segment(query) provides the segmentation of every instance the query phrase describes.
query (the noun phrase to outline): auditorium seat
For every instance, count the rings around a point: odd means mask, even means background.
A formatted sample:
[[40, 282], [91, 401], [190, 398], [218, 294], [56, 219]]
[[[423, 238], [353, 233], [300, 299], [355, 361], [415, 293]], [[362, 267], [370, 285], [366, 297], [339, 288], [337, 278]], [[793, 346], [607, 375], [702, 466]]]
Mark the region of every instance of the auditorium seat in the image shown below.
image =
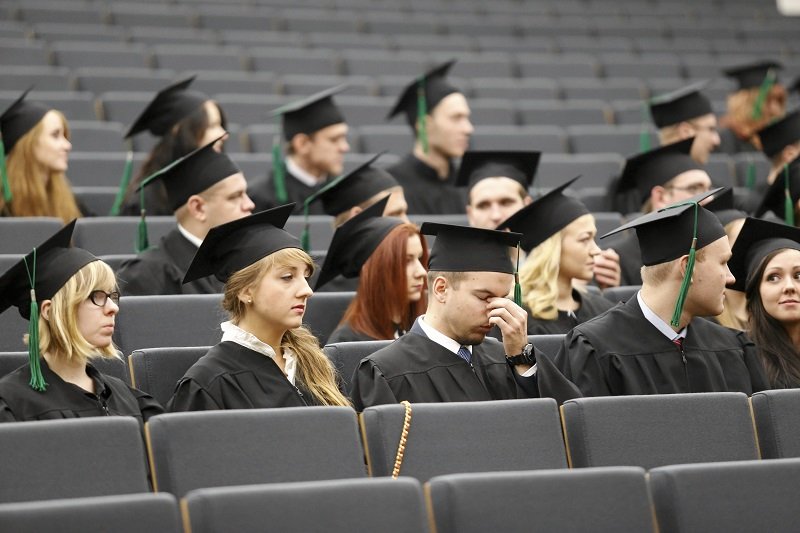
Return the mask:
[[605, 298], [614, 303], [625, 302], [631, 297], [632, 297], [641, 289], [641, 285], [633, 285], [625, 286], [609, 287], [603, 289], [602, 294]]
[[138, 349], [133, 351], [128, 359], [132, 386], [151, 395], [164, 407], [171, 398], [178, 381], [183, 377], [187, 370], [209, 350], [210, 346], [202, 346], [198, 347], [183, 347]]
[[[46, 91], [32, 90], [27, 97], [32, 101], [44, 103], [44, 104], [60, 111], [64, 114], [68, 121], [83, 121], [96, 120], [96, 116], [94, 98], [92, 94], [84, 92], [70, 91]], [[18, 91], [4, 91], [0, 95], [0, 104], [5, 108], [18, 98], [20, 95]]]
[[562, 90], [565, 99], [593, 99], [600, 100], [629, 99], [642, 99], [645, 95], [645, 88], [642, 82], [639, 78], [600, 78], [587, 78], [583, 79], [575, 79], [563, 84]]
[[481, 124], [476, 129], [470, 140], [470, 148], [474, 150], [534, 150], [549, 154], [567, 154], [567, 134], [562, 127], [555, 125], [525, 126], [503, 125], [489, 125], [485, 126]]
[[517, 110], [520, 116], [521, 123], [525, 125], [556, 125], [564, 127], [577, 125], [600, 124], [609, 124], [610, 111], [605, 102], [598, 100], [576, 100], [563, 101], [521, 101], [516, 103]]
[[800, 389], [779, 389], [759, 392], [752, 395], [751, 400], [761, 452], [761, 457], [768, 459], [800, 457]]
[[13, 65], [6, 63], [4, 57], [3, 75], [0, 79], [0, 91], [10, 91], [20, 93], [32, 86], [42, 91], [68, 91], [73, 89], [69, 77], [69, 69], [62, 67], [58, 67], [43, 65]]
[[280, 76], [279, 85], [282, 92], [292, 97], [298, 97], [308, 96], [342, 84], [346, 85], [342, 95], [359, 96], [375, 96], [378, 91], [377, 84], [373, 78], [368, 76], [349, 76], [345, 75], [327, 76], [320, 76], [296, 74]]
[[[121, 216], [113, 217], [107, 216], [108, 210], [104, 213], [98, 213], [99, 216], [78, 219], [73, 236], [74, 245], [85, 249], [96, 255], [135, 253], [135, 247], [137, 236], [137, 230], [141, 217], [131, 216]], [[167, 216], [153, 216], [146, 219], [149, 241], [152, 247], [157, 245], [161, 237], [176, 227], [175, 217]], [[112, 198], [116, 193], [117, 187], [109, 187]]]
[[[327, 250], [334, 233], [333, 218], [328, 215], [310, 215], [308, 218], [311, 248], [314, 249]], [[296, 236], [300, 236], [304, 229], [306, 223], [304, 217], [299, 215], [292, 215], [288, 220], [284, 228], [289, 233]]]
[[157, 492], [169, 492], [181, 497], [193, 489], [247, 484], [353, 478], [365, 477], [363, 455], [358, 436], [358, 426], [355, 413], [350, 407], [292, 407], [288, 408], [208, 411], [164, 414], [151, 419], [146, 423], [145, 431], [151, 465], [152, 481]]
[[[236, 69], [245, 70], [247, 66], [243, 49], [237, 46], [220, 46], [209, 44], [188, 44], [159, 44], [151, 47], [154, 57], [155, 65], [159, 68], [165, 68], [180, 71], [188, 71], [201, 69], [212, 70], [230, 70], [235, 71]], [[223, 92], [237, 92], [233, 86]]]
[[[482, 533], [488, 531], [501, 531], [511, 533], [579, 532], [608, 533], [622, 531], [655, 532], [654, 523], [644, 469], [635, 467], [608, 467], [576, 470], [556, 470], [455, 474], [435, 477], [426, 484], [426, 500], [438, 533]], [[519, 505], [518, 498], [524, 498], [524, 504]]]
[[[452, 473], [564, 468], [566, 464], [556, 404], [553, 399], [528, 399], [522, 400], [413, 404], [408, 438], [399, 475], [415, 477], [423, 481], [435, 476]], [[392, 474], [398, 445], [404, 424], [404, 406], [396, 404], [367, 407], [361, 415], [362, 432], [369, 470], [372, 476], [388, 476]]]
[[563, 343], [565, 336], [564, 334], [540, 334], [538, 335], [528, 335], [528, 342], [533, 344], [535, 348], [541, 351], [552, 358], [558, 353]]
[[[121, 180], [126, 160], [125, 145], [121, 137], [112, 139], [118, 143], [116, 151], [100, 152], [72, 152], [69, 156], [69, 165], [68, 176], [73, 186], [80, 187], [107, 187], [111, 186], [118, 187]], [[134, 153], [133, 160], [135, 169], [141, 166], [147, 154], [140, 152]]]
[[534, 183], [536, 187], [548, 188], [558, 186], [574, 176], [581, 175], [580, 188], [593, 187], [600, 187], [607, 188], [613, 179], [620, 175], [625, 159], [619, 154], [558, 154], [544, 153], [541, 158]]
[[50, 43], [55, 56], [55, 64], [72, 68], [86, 66], [129, 67], [134, 68], [151, 67], [150, 54], [144, 45], [137, 43], [128, 43], [62, 41]]
[[194, 533], [258, 533], [268, 529], [287, 533], [305, 533], [323, 530], [327, 533], [349, 533], [355, 531], [381, 531], [395, 533], [424, 533], [429, 532], [420, 483], [410, 477], [395, 480], [379, 479], [355, 479], [265, 484], [240, 487], [208, 488], [191, 491], [184, 500], [186, 528]]
[[335, 330], [349, 305], [355, 295], [355, 292], [317, 292], [311, 296], [307, 303], [306, 311], [303, 320], [303, 324], [318, 338], [321, 347], [325, 345], [329, 336]]
[[250, 59], [252, 69], [257, 72], [264, 71], [283, 74], [328, 75], [336, 75], [340, 74], [337, 58], [331, 51], [322, 49], [310, 50], [312, 49], [269, 47], [250, 47], [247, 53]]
[[531, 99], [548, 100], [559, 99], [561, 90], [554, 79], [526, 78], [522, 79], [514, 78], [489, 78], [476, 76], [469, 79], [474, 96], [481, 98]]
[[333, 363], [340, 376], [347, 394], [351, 393], [354, 374], [361, 360], [375, 352], [389, 345], [393, 341], [387, 340], [377, 340], [375, 341], [341, 342], [325, 345], [323, 350], [326, 355]]
[[596, 58], [588, 54], [562, 54], [558, 55], [539, 53], [518, 53], [516, 57], [519, 73], [521, 78], [532, 77], [555, 78], [585, 78], [597, 76], [599, 71], [599, 66]]
[[658, 146], [658, 138], [656, 128], [649, 123], [642, 125], [598, 125], [568, 126], [566, 130], [573, 153], [609, 153], [630, 154], [640, 152], [641, 135], [643, 130], [647, 133], [648, 142], [651, 147]]
[[247, 124], [263, 122], [269, 122], [271, 112], [290, 101], [285, 96], [272, 94], [253, 95], [249, 94], [222, 93], [215, 95], [215, 99], [220, 106], [224, 111], [226, 118], [229, 122], [240, 124]]
[[568, 400], [561, 407], [565, 440], [571, 467], [610, 466], [624, 465], [639, 466], [647, 469], [669, 464], [758, 459], [759, 457], [752, 419], [746, 395], [739, 393], [707, 393], [703, 394], [675, 394], [639, 396], [591, 397]]
[[[358, 135], [361, 151], [365, 153], [377, 153], [384, 150], [387, 150], [392, 153], [401, 154], [406, 152], [411, 148], [413, 140], [412, 133], [410, 127], [405, 124], [392, 124], [388, 125], [382, 125], [362, 126], [358, 128]], [[352, 140], [349, 144], [353, 145]]]

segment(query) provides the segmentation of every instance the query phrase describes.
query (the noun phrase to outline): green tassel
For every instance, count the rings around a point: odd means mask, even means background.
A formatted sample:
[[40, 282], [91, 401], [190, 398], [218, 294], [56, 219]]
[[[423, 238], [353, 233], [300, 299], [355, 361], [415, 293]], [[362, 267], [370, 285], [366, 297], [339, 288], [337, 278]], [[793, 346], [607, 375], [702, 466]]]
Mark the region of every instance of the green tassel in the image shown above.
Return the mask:
[[141, 208], [140, 215], [140, 219], [137, 230], [137, 240], [135, 248], [136, 253], [140, 253], [149, 248], [149, 241], [146, 220], [146, 213], [144, 191], [144, 187], [140, 187], [140, 202]]
[[785, 195], [785, 223], [790, 226], [794, 226], [795, 219], [794, 215], [795, 211], [790, 188], [790, 180], [788, 166], [786, 163], [784, 167]]
[[33, 250], [33, 261], [32, 270], [25, 259], [25, 263], [31, 288], [30, 293], [30, 311], [28, 335], [28, 346], [29, 364], [31, 375], [29, 384], [32, 389], [42, 393], [47, 389], [47, 384], [42, 373], [41, 369], [39, 349], [39, 309], [35, 291], [36, 275], [36, 247]]
[[276, 115], [276, 120], [277, 132], [273, 140], [272, 153], [272, 164], [273, 182], [277, 203], [282, 205], [288, 202], [288, 194], [286, 189], [285, 172], [285, 167], [282, 155], [282, 149], [281, 145], [283, 136], [282, 129], [282, 115]]
[[429, 150], [429, 146], [426, 123], [427, 109], [427, 102], [425, 94], [425, 77], [421, 76], [418, 82], [417, 97], [417, 116], [418, 138], [425, 154], [428, 154]]
[[769, 69], [759, 89], [759, 92], [753, 107], [752, 116], [752, 120], [759, 120], [762, 116], [764, 103], [765, 103], [769, 93], [776, 80], [776, 74], [774, 69]]
[[110, 216], [118, 216], [125, 198], [127, 190], [129, 186], [133, 171], [133, 150], [128, 150], [122, 176], [120, 181], [120, 185], [113, 205], [110, 211]]
[[749, 160], [747, 165], [746, 172], [746, 179], [745, 184], [748, 189], [751, 190], [755, 189], [756, 179], [756, 167], [755, 163], [751, 160]]
[[517, 246], [517, 251], [516, 266], [514, 274], [515, 283], [514, 288], [514, 298], [513, 300], [516, 305], [522, 306], [522, 292], [521, 285], [519, 279], [519, 271], [520, 249], [519, 242]]
[[304, 228], [301, 234], [301, 246], [308, 254], [310, 251], [310, 234], [309, 211], [310, 199], [306, 199], [304, 203], [303, 209], [304, 223]]
[[[691, 283], [696, 256], [698, 212], [698, 204], [694, 202], [694, 213], [693, 236], [691, 247], [689, 252], [686, 270], [676, 302], [672, 318], [670, 324], [674, 327], [679, 327], [680, 323], [680, 319], [685, 302]], [[684, 204], [677, 204], [671, 207], [677, 207]]]
[[0, 137], [0, 178], [3, 191], [3, 197], [5, 204], [9, 204], [13, 198], [9, 183], [6, 162], [6, 157], [4, 144], [1, 135]]
[[639, 139], [639, 152], [643, 153], [647, 152], [651, 150], [651, 142], [649, 129], [647, 125], [648, 117], [648, 107], [645, 103], [642, 108], [642, 122], [640, 130]]

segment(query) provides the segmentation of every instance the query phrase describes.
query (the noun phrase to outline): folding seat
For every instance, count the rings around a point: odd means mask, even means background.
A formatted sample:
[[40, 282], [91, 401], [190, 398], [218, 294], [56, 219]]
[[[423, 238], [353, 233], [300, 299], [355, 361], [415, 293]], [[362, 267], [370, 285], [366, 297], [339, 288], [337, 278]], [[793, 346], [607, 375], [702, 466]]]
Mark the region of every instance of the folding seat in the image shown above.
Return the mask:
[[[263, 73], [239, 72], [228, 70], [221, 70], [199, 69], [188, 69], [178, 77], [195, 73], [197, 77], [192, 84], [192, 89], [205, 93], [212, 97], [218, 94], [231, 93], [239, 94], [268, 95], [275, 93], [277, 77], [271, 73]], [[231, 64], [228, 68], [234, 68], [235, 64]]]
[[217, 33], [222, 44], [226, 44], [248, 46], [258, 46], [281, 47], [293, 49], [304, 47], [306, 42], [305, 36], [299, 32], [277, 31], [260, 31], [238, 30], [229, 29], [227, 30], [218, 30]]
[[554, 39], [550, 37], [540, 36], [532, 36], [522, 37], [513, 35], [507, 26], [502, 35], [484, 35], [478, 34], [475, 36], [478, 49], [485, 52], [499, 51], [517, 53], [536, 53], [547, 54], [555, 51], [556, 47]]
[[435, 52], [430, 55], [433, 63], [443, 62], [455, 57], [459, 60], [453, 66], [451, 70], [452, 75], [470, 80], [475, 77], [491, 77], [496, 79], [511, 78], [516, 77], [516, 67], [511, 54], [500, 52], [474, 53], [468, 53], [466, 48], [459, 53]]
[[623, 285], [624, 286], [610, 287], [603, 289], [602, 293], [605, 298], [614, 303], [625, 302], [632, 297], [641, 289], [641, 285], [631, 285], [627, 286]]
[[[78, 219], [75, 229], [73, 239], [75, 245], [90, 251], [96, 255], [109, 254], [133, 253], [140, 217], [132, 216], [117, 216], [113, 217], [99, 215], [99, 216]], [[147, 224], [149, 241], [153, 245], [157, 244], [160, 238], [176, 227], [174, 216], [152, 216], [147, 218]]]
[[[475, 402], [413, 404], [409, 431], [399, 475], [412, 476], [424, 481], [435, 476], [453, 473], [564, 468], [566, 464], [556, 404], [553, 399], [528, 399]], [[387, 476], [392, 474], [397, 448], [404, 425], [405, 406], [398, 404], [367, 407], [361, 415], [362, 432], [369, 470], [372, 476]]]
[[248, 484], [337, 479], [365, 477], [363, 454], [359, 441], [356, 413], [350, 407], [291, 407], [272, 409], [254, 409], [172, 413], [151, 418], [144, 427], [151, 464], [152, 481], [157, 492], [169, 492], [181, 497], [193, 489]]
[[53, 217], [1, 217], [0, 222], [0, 254], [28, 254], [32, 248], [45, 240], [63, 226], [63, 220]]
[[177, 500], [170, 494], [132, 494], [128, 495], [64, 499], [47, 501], [0, 504], [0, 529], [20, 533], [79, 533], [100, 527], [117, 533], [135, 533], [146, 531], [165, 533], [178, 533], [182, 531]]
[[227, 319], [221, 308], [221, 294], [182, 294], [176, 295], [124, 296], [120, 303], [120, 312], [116, 319], [114, 341], [117, 347], [125, 354], [129, 354], [134, 350], [147, 348], [166, 347], [208, 346], [217, 344], [221, 338], [220, 323]]
[[123, 263], [136, 257], [136, 254], [130, 253], [128, 254], [102, 254], [98, 257], [110, 266], [116, 272], [120, 268]]
[[[400, 94], [414, 78], [414, 75], [381, 75], [375, 76], [379, 89], [380, 95], [390, 97], [394, 99], [398, 98]], [[468, 81], [462, 78], [452, 77], [447, 76], [448, 82], [458, 90], [468, 97], [470, 96], [470, 85]], [[421, 69], [428, 68], [421, 64], [417, 67]], [[387, 109], [387, 113], [391, 107]], [[393, 105], [395, 100], [392, 100]]]
[[[178, 46], [198, 46], [213, 45], [218, 43], [218, 36], [211, 30], [202, 30], [194, 28], [158, 26], [134, 26], [128, 28], [132, 42], [142, 43], [151, 46], [167, 46], [171, 45]], [[209, 65], [205, 68], [212, 68]]]
[[[231, 158], [243, 172], [248, 181], [248, 186], [252, 186], [252, 182], [267, 175], [272, 170], [272, 160], [270, 152], [262, 152], [258, 151], [255, 153], [227, 153]], [[252, 150], [252, 138], [248, 132], [248, 139], [251, 145]]]
[[[244, 70], [246, 67], [243, 49], [237, 46], [215, 46], [211, 44], [183, 44], [177, 45], [164, 44], [152, 46], [152, 49], [156, 65], [160, 68], [168, 68], [180, 71], [203, 69], [210, 70]], [[234, 88], [229, 88], [226, 92], [235, 92]]]
[[421, 16], [409, 15], [405, 13], [389, 13], [373, 12], [367, 11], [364, 22], [369, 33], [385, 35], [404, 34], [427, 35], [434, 35], [443, 33], [437, 16]]
[[552, 357], [556, 355], [560, 349], [565, 337], [565, 334], [542, 334], [540, 335], [528, 335], [528, 342], [532, 343], [535, 347], [535, 348]]
[[173, 395], [177, 382], [184, 376], [187, 370], [209, 350], [211, 346], [202, 346], [198, 347], [179, 347], [138, 349], [133, 351], [128, 359], [132, 385], [136, 388], [148, 393], [162, 405], [166, 405]]
[[122, 145], [122, 138], [126, 131], [121, 123], [113, 122], [84, 121], [75, 120], [69, 122], [70, 136], [70, 140], [74, 151], [116, 151], [120, 149]]
[[475, 97], [482, 98], [535, 99], [547, 100], [558, 99], [560, 95], [560, 88], [556, 81], [551, 79], [527, 78], [522, 79], [512, 78], [491, 78], [475, 77], [470, 80], [472, 93]]
[[116, 25], [128, 27], [133, 26], [190, 27], [196, 26], [196, 15], [184, 6], [155, 3], [143, 3], [131, 4], [118, 2], [110, 5], [110, 12], [112, 23]]
[[639, 18], [632, 22], [631, 18], [603, 21], [600, 17], [596, 17], [593, 22], [596, 24], [596, 32], [599, 37], [620, 37], [635, 38], [655, 35], [662, 36], [667, 34], [667, 29], [662, 23], [659, 18], [650, 16], [645, 18]]
[[27, 41], [11, 38], [0, 39], [0, 46], [3, 51], [3, 66], [47, 66], [52, 64], [50, 48], [44, 43], [36, 41]]
[[676, 465], [656, 468], [649, 472], [649, 483], [653, 498], [658, 522], [658, 530], [663, 533], [675, 533], [697, 531], [712, 533], [757, 531], [790, 532], [797, 530], [797, 502], [800, 497], [800, 486], [797, 481], [800, 470], [800, 459], [778, 459], [771, 461], [742, 461], [719, 463]]
[[[468, 17], [467, 16], [449, 15], [442, 18], [441, 23], [444, 30], [450, 35], [459, 35], [480, 36], [489, 39], [493, 37], [515, 36], [518, 32], [515, 23], [509, 23], [504, 20], [498, 20], [486, 17], [479, 18], [473, 15]], [[513, 49], [509, 49], [503, 50], [498, 48], [494, 51], [516, 51]]]
[[640, 78], [617, 78], [609, 79], [588, 78], [584, 79], [576, 79], [567, 81], [562, 84], [562, 89], [565, 99], [589, 99], [604, 100], [608, 101], [616, 99], [642, 99], [645, 95], [646, 89]]
[[106, 9], [99, 9], [95, 6], [82, 2], [61, 1], [57, 2], [26, 2], [20, 5], [19, 11], [22, 20], [28, 23], [84, 23], [105, 24], [107, 16]]
[[497, 98], [474, 98], [469, 100], [469, 105], [471, 112], [470, 119], [473, 124], [495, 126], [510, 126], [518, 124], [517, 112], [514, 108], [514, 100]]
[[376, 340], [377, 341], [342, 342], [325, 345], [323, 350], [328, 357], [333, 363], [339, 374], [344, 385], [345, 391], [350, 394], [352, 387], [352, 379], [360, 361], [378, 350], [387, 346], [393, 341], [385, 340]]
[[305, 315], [303, 321], [304, 325], [316, 336], [321, 346], [325, 345], [330, 334], [335, 330], [354, 296], [355, 292], [317, 292], [309, 299]]
[[580, 52], [584, 53], [607, 52], [624, 52], [631, 53], [635, 49], [631, 38], [616, 35], [600, 36], [586, 36], [568, 35], [570, 36], [556, 37], [556, 46], [563, 52]]
[[571, 100], [563, 102], [553, 101], [517, 101], [516, 106], [522, 125], [554, 125], [563, 127], [576, 125], [609, 124], [610, 111], [606, 103], [600, 100]]
[[707, 53], [712, 51], [712, 46], [709, 40], [699, 35], [695, 35], [691, 37], [687, 36], [680, 39], [676, 39], [660, 36], [647, 36], [639, 37], [634, 39], [634, 48], [640, 52], [645, 53], [668, 51], [679, 53], [685, 58], [687, 54], [698, 53]]
[[[76, 152], [70, 152], [68, 176], [73, 186], [118, 186], [122, 176], [126, 159], [126, 154], [120, 151], [96, 152]], [[137, 168], [144, 160], [147, 154], [137, 152], [134, 156], [134, 164]], [[126, 148], [120, 136], [115, 138], [118, 144], [117, 151]]]
[[106, 42], [125, 42], [128, 38], [128, 34], [120, 29], [105, 25], [88, 23], [72, 23], [55, 22], [51, 23], [38, 23], [33, 25], [33, 31], [37, 38], [48, 42], [61, 41], [80, 41], [85, 42], [89, 41]]
[[246, 94], [242, 94], [220, 93], [215, 96], [215, 99], [223, 110], [229, 122], [240, 124], [247, 124], [264, 122], [270, 119], [270, 113], [287, 102], [287, 98], [283, 96], [271, 94], [260, 95]]
[[139, 423], [132, 417], [114, 416], [0, 424], [0, 476], [4, 480], [0, 487], [0, 503], [139, 493], [149, 492], [144, 447]]
[[622, 225], [624, 221], [623, 216], [619, 213], [614, 211], [602, 212], [595, 211], [591, 213], [594, 217], [597, 230], [597, 235], [602, 235]]
[[475, 150], [535, 150], [550, 154], [564, 154], [567, 150], [567, 135], [563, 128], [556, 126], [484, 126], [482, 124], [477, 127], [470, 141], [470, 147]]
[[342, 95], [347, 96], [375, 96], [378, 91], [375, 81], [370, 76], [320, 76], [298, 75], [281, 76], [278, 83], [282, 93], [294, 97], [308, 96], [332, 87], [343, 84], [347, 86]]
[[626, 54], [615, 54], [609, 53], [602, 56], [604, 76], [608, 78], [621, 77], [673, 77], [678, 78], [683, 76], [682, 66], [678, 57], [672, 54], [649, 54], [645, 56], [638, 57]]
[[199, 17], [199, 27], [215, 30], [229, 30], [262, 31], [275, 29], [277, 18], [275, 12], [264, 7], [256, 9], [251, 6], [245, 5], [238, 6], [227, 3], [223, 5], [198, 3], [196, 7]]
[[266, 71], [283, 74], [330, 75], [336, 75], [340, 73], [338, 60], [332, 51], [321, 49], [314, 50], [271, 47], [251, 47], [248, 51], [252, 68], [255, 72]]
[[385, 75], [402, 76], [412, 79], [424, 72], [428, 65], [428, 61], [425, 55], [418, 52], [393, 52], [381, 50], [345, 50], [341, 52], [344, 72], [350, 75], [359, 75], [376, 76]]
[[308, 45], [312, 48], [317, 49], [344, 50], [348, 49], [353, 50], [357, 49], [370, 50], [391, 50], [395, 45], [389, 36], [378, 34], [346, 33], [325, 32], [313, 32], [307, 36]]
[[372, 125], [362, 126], [358, 128], [358, 136], [360, 140], [360, 147], [362, 152], [367, 153], [375, 153], [386, 150], [392, 153], [401, 154], [410, 151], [412, 144], [412, 134], [408, 125], [395, 124], [390, 125]]
[[624, 156], [630, 154], [640, 152], [641, 135], [643, 128], [647, 133], [648, 141], [650, 146], [658, 146], [658, 136], [653, 124], [633, 125], [624, 125], [600, 125], [570, 126], [566, 128], [570, 141], [572, 152], [577, 154], [586, 153], [616, 153]]
[[[97, 119], [95, 108], [94, 96], [90, 93], [86, 92], [68, 91], [45, 91], [35, 90], [28, 94], [28, 98], [32, 100], [41, 102], [49, 106], [62, 112], [70, 123], [72, 120], [84, 121], [93, 121]], [[8, 105], [19, 97], [19, 91], [4, 91], [0, 97], [4, 105], [7, 100]]]
[[716, 186], [721, 186], [732, 187], [737, 185], [736, 172], [734, 160], [730, 155], [721, 153], [716, 155], [712, 153], [709, 158], [708, 162], [706, 163], [705, 168], [712, 180], [712, 183]]
[[[187, 526], [195, 533], [254, 533], [263, 531], [266, 523], [271, 529], [288, 533], [303, 533], [323, 530], [330, 533], [348, 533], [354, 531], [384, 531], [396, 533], [423, 533], [429, 531], [419, 482], [408, 477], [395, 480], [379, 479], [351, 479], [347, 480], [265, 484], [252, 486], [199, 489], [190, 492], [184, 500]], [[309, 512], [309, 502], [313, 502], [313, 512]]]
[[[445, 475], [433, 478], [426, 485], [426, 501], [438, 533], [477, 533], [486, 531], [523, 532], [609, 532], [624, 531], [655, 532], [654, 523], [644, 469], [635, 467], [608, 467], [577, 470], [549, 470]], [[519, 506], [515, 501], [519, 496], [525, 494], [525, 505]]]
[[347, 123], [352, 126], [362, 126], [378, 124], [383, 124], [388, 113], [392, 108], [395, 99], [390, 97], [369, 97], [357, 96], [346, 94], [340, 94], [335, 97], [335, 102], [346, 119]]
[[575, 155], [567, 154], [556, 154], [544, 153], [540, 160], [535, 183], [537, 187], [554, 187], [563, 183], [568, 179], [580, 174], [582, 177], [578, 183], [579, 188], [596, 187], [607, 188], [613, 179], [620, 175], [625, 159], [619, 154], [579, 154]]
[[543, 35], [553, 37], [560, 37], [566, 35], [588, 35], [592, 33], [593, 29], [593, 22], [587, 17], [563, 16], [555, 18], [544, 16], [529, 17], [527, 13], [523, 16], [518, 17], [517, 26], [524, 36], [532, 36]]
[[81, 67], [72, 70], [77, 90], [91, 92], [97, 94], [113, 91], [128, 91], [149, 92], [153, 94], [168, 84], [176, 78], [176, 72], [169, 70], [157, 70], [146, 68], [87, 67]]
[[141, 43], [80, 42], [72, 41], [60, 41], [51, 43], [56, 65], [74, 68], [91, 66], [96, 67], [141, 68], [151, 66], [150, 53]]
[[[76, 186], [72, 187], [72, 191], [80, 205], [82, 205], [90, 215], [101, 217], [109, 216], [119, 190], [119, 185], [115, 186]], [[116, 248], [118, 241], [114, 241], [114, 249], [107, 253], [114, 253], [114, 250], [120, 250], [122, 248]], [[131, 249], [128, 248], [122, 251], [127, 251]], [[102, 250], [102, 248], [97, 249]]]
[[[610, 211], [612, 208], [609, 196], [609, 192], [606, 188], [600, 187], [581, 187], [574, 191], [576, 197], [580, 199], [591, 212], [599, 212]], [[602, 248], [606, 248], [605, 244]]]
[[[399, 33], [390, 36], [394, 48], [401, 51], [417, 51], [428, 52], [434, 50], [438, 56], [442, 56], [442, 61], [446, 61], [451, 57], [473, 50], [475, 46], [470, 34], [430, 35], [422, 35]], [[486, 70], [502, 72], [506, 70], [506, 65], [495, 65], [481, 64]], [[462, 67], [456, 75], [465, 76], [464, 66], [469, 70], [475, 70], [475, 64], [470, 68], [463, 58], [458, 61]], [[487, 72], [480, 75], [491, 75], [491, 72]], [[509, 70], [504, 76], [512, 75]], [[457, 71], [454, 66], [453, 72]]]
[[751, 400], [761, 452], [761, 456], [766, 459], [800, 457], [800, 409], [800, 389], [779, 389], [759, 392], [752, 395]]
[[631, 465], [647, 468], [671, 464], [758, 459], [758, 452], [752, 419], [746, 395], [739, 393], [705, 393], [638, 396], [595, 397], [580, 398], [566, 401], [561, 408], [565, 440], [571, 467]]
[[354, 16], [350, 13], [315, 9], [285, 9], [279, 15], [286, 30], [306, 33], [323, 32], [357, 33], [362, 31], [363, 22], [360, 17]]
[[765, 182], [771, 168], [771, 164], [762, 152], [746, 152], [733, 155], [735, 169], [736, 183], [739, 186], [748, 186], [748, 174], [752, 172], [757, 182]]
[[559, 55], [538, 53], [517, 53], [516, 58], [520, 77], [566, 78], [585, 78], [597, 76], [599, 72], [599, 64], [594, 56], [587, 54], [563, 54]]

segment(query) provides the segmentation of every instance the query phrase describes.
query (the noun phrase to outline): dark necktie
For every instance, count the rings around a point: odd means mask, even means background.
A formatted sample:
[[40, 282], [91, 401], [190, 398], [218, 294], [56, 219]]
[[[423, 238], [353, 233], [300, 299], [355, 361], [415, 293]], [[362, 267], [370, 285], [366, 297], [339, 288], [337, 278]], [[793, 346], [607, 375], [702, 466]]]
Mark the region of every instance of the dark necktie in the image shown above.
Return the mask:
[[456, 354], [467, 362], [467, 363], [471, 364], [471, 354], [469, 350], [464, 346], [461, 346]]

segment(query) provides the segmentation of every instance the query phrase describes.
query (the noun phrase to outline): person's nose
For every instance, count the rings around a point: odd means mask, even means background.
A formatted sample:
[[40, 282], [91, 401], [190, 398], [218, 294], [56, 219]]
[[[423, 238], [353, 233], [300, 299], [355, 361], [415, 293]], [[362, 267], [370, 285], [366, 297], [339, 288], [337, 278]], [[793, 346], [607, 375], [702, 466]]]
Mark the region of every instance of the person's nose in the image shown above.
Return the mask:
[[244, 197], [244, 202], [242, 208], [242, 210], [250, 214], [255, 207], [255, 205], [251, 198], [245, 192]]

